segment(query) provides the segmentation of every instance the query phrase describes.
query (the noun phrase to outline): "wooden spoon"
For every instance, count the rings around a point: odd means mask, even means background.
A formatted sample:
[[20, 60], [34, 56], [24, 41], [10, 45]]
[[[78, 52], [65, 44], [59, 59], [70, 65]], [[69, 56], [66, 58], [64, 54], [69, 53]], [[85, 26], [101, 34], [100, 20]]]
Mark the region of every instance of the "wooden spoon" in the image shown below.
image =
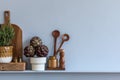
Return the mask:
[[59, 37], [60, 33], [58, 30], [54, 30], [52, 33], [52, 35], [54, 38], [54, 57], [56, 54], [56, 48], [57, 38]]
[[62, 37], [62, 41], [57, 51], [56, 50], [56, 55], [57, 55], [64, 42], [69, 40], [70, 38], [68, 34], [63, 34]]

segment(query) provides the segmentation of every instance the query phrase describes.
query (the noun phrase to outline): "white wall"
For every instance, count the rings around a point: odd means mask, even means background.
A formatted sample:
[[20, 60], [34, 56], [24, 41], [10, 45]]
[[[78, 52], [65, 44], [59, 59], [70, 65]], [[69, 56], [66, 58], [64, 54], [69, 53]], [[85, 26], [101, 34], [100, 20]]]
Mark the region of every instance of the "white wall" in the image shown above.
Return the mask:
[[66, 71], [87, 72], [120, 72], [120, 63], [119, 65], [120, 59], [120, 36], [119, 38], [120, 32], [120, 2], [119, 0], [0, 0], [0, 23], [3, 23], [3, 14], [4, 10], [10, 10], [11, 12], [11, 22], [16, 24], [20, 26], [22, 28], [23, 32], [23, 40], [24, 46], [28, 45], [29, 41], [32, 37], [36, 35], [40, 37], [43, 41], [49, 48], [50, 52], [49, 51], [49, 55], [53, 55], [53, 39], [51, 35], [51, 32], [55, 29], [59, 29], [61, 32], [61, 36], [64, 32], [69, 34], [71, 38], [69, 42], [66, 42], [64, 46], [63, 45], [63, 49], [65, 49], [66, 67]]

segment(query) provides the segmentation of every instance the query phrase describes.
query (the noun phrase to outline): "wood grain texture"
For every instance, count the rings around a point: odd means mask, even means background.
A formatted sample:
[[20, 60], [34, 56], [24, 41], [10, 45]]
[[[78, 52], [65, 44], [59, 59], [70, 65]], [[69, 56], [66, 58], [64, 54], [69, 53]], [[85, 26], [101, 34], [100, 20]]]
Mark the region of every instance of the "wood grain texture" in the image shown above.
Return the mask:
[[21, 62], [23, 63], [0, 63], [0, 71], [24, 71], [26, 66], [25, 62]]
[[18, 26], [14, 24], [12, 24], [13, 27], [15, 31], [15, 36], [12, 42], [13, 47], [14, 45], [13, 50], [13, 60], [15, 57], [19, 58], [17, 57], [22, 57], [22, 31], [19, 26]]

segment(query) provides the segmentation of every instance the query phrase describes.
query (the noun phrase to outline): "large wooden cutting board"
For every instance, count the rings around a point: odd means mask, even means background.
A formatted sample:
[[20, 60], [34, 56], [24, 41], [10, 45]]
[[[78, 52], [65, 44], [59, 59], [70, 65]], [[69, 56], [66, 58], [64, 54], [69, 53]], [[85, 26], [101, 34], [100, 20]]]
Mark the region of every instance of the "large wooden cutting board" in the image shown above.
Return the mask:
[[[21, 28], [17, 25], [16, 24], [12, 24], [13, 27], [15, 31], [15, 36], [12, 42], [13, 48], [14, 46], [13, 51], [13, 60], [19, 57], [23, 58], [22, 57], [22, 32]], [[4, 14], [4, 24], [6, 24], [9, 20], [10, 22], [10, 11], [5, 11]]]

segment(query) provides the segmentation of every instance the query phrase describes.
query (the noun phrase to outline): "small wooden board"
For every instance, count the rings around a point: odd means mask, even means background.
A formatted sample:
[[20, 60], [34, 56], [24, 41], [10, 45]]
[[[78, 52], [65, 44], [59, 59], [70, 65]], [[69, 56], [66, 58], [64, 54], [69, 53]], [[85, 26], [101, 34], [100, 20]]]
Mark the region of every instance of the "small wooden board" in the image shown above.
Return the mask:
[[47, 70], [65, 70], [65, 68], [61, 68], [57, 67], [58, 68], [47, 68]]
[[26, 66], [25, 62], [20, 62], [22, 63], [0, 63], [0, 71], [24, 71]]

